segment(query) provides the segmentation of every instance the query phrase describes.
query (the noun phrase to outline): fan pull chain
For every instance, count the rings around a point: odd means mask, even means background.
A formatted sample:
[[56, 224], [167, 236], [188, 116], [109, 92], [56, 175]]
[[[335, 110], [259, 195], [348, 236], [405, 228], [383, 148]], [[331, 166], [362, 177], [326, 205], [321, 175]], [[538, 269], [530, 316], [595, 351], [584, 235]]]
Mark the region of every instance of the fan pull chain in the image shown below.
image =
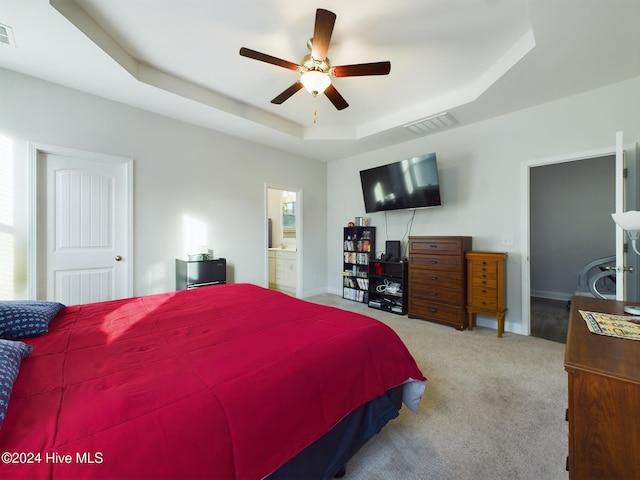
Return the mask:
[[313, 125], [317, 124], [317, 95], [315, 94], [313, 96], [314, 102], [313, 121]]

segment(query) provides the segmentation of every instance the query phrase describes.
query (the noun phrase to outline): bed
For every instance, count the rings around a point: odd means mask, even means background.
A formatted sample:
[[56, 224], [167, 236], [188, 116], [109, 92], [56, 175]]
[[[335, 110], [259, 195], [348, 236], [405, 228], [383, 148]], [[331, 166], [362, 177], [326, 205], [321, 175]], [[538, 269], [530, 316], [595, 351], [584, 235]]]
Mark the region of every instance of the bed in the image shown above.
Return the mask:
[[332, 478], [359, 448], [397, 414], [401, 400], [415, 412], [427, 381], [399, 337], [386, 324], [362, 315], [308, 302], [250, 284], [232, 284], [62, 308], [44, 329], [48, 332], [9, 341], [30, 351], [23, 352], [0, 433], [0, 479], [135, 478], [192, 478], [231, 479]]

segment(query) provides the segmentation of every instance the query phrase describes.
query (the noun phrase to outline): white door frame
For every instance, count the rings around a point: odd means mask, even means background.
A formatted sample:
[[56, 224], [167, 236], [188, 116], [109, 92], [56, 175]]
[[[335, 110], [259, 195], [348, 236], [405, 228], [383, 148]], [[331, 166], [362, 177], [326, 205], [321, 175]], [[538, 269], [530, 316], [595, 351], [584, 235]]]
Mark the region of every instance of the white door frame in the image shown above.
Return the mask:
[[[530, 172], [531, 168], [542, 166], [576, 161], [605, 156], [612, 156], [616, 154], [616, 149], [613, 145], [612, 147], [603, 149], [526, 161], [522, 162], [521, 167], [521, 241], [522, 263], [521, 261], [522, 284], [522, 310], [521, 314], [522, 322], [522, 334], [531, 336], [530, 301], [531, 290], [530, 279]], [[612, 221], [612, 228], [615, 226]]]
[[273, 189], [287, 191], [296, 193], [296, 297], [303, 298], [303, 264], [302, 260], [303, 240], [303, 230], [302, 226], [303, 208], [303, 192], [302, 188], [270, 183], [266, 182], [264, 185], [264, 268], [265, 273], [264, 280], [264, 287], [269, 288], [269, 258], [268, 254], [269, 236], [268, 217], [269, 219], [268, 206], [268, 198], [269, 200], [268, 190]]
[[43, 158], [43, 154], [49, 154], [66, 156], [120, 164], [125, 167], [127, 202], [128, 207], [126, 223], [129, 232], [128, 236], [126, 258], [131, 259], [127, 263], [127, 281], [126, 292], [129, 297], [133, 296], [133, 216], [133, 159], [129, 158], [80, 150], [65, 147], [29, 142], [29, 187], [30, 191], [28, 252], [28, 286], [29, 298], [37, 298], [38, 290], [38, 271], [39, 267], [38, 246], [38, 198], [38, 176], [42, 173], [43, 167], [39, 159]]

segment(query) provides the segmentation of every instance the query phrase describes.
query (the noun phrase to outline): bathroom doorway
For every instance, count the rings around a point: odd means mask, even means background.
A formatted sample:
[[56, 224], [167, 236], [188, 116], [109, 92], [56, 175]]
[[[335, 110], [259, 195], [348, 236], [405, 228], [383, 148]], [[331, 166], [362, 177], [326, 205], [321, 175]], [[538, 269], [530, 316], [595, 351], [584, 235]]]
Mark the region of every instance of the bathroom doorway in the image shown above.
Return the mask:
[[300, 257], [301, 233], [301, 192], [293, 188], [270, 186], [266, 187], [266, 234], [267, 282], [268, 288], [280, 291], [297, 297], [300, 291], [301, 265]]

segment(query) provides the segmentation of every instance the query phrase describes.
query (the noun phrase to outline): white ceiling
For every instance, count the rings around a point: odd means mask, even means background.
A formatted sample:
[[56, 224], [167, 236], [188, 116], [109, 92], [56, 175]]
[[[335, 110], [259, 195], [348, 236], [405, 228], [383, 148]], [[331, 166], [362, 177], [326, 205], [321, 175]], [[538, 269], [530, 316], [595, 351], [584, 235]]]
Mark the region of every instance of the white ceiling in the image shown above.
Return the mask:
[[[0, 24], [12, 28], [13, 46], [0, 45], [0, 66], [19, 72], [311, 158], [327, 161], [417, 138], [403, 126], [447, 111], [463, 125], [640, 75], [640, 0], [398, 0], [387, 2], [326, 0], [318, 5], [292, 0], [233, 0], [0, 0]], [[306, 42], [312, 36], [316, 8], [325, 8], [338, 14], [328, 54], [333, 66], [390, 60], [392, 72], [387, 76], [337, 78], [332, 81], [351, 106], [338, 112], [324, 96], [314, 98], [302, 89], [280, 106], [269, 101], [297, 80], [298, 73], [238, 55], [241, 46], [297, 63], [308, 53]], [[317, 109], [317, 124], [313, 124], [313, 108]]]

